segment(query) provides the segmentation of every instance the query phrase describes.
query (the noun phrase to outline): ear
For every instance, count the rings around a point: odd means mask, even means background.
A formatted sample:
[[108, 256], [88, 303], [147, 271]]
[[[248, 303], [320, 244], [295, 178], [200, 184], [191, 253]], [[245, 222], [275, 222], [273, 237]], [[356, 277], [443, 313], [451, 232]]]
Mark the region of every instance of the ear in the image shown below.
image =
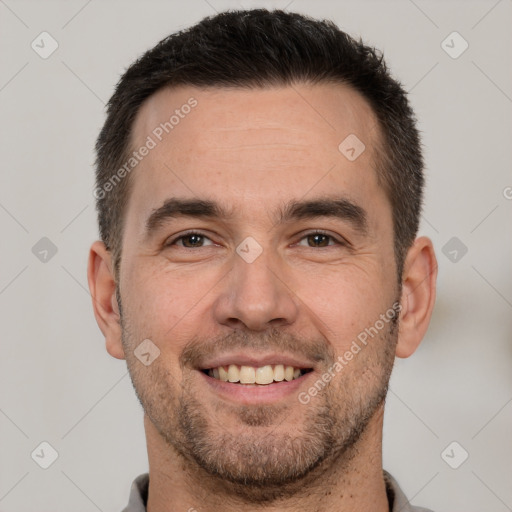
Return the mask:
[[88, 282], [91, 295], [95, 317], [99, 327], [105, 337], [106, 344], [106, 348], [109, 354], [118, 359], [125, 359], [124, 351], [122, 346], [121, 337], [120, 315], [115, 292], [115, 280], [112, 268], [111, 254], [102, 242], [96, 240], [91, 247], [89, 255], [88, 270]]
[[396, 357], [406, 358], [413, 354], [419, 345], [425, 334], [429, 324], [435, 301], [437, 272], [437, 262], [432, 243], [428, 237], [418, 237], [408, 252], [404, 264], [404, 270], [402, 278], [401, 314], [400, 318], [398, 339], [396, 350]]

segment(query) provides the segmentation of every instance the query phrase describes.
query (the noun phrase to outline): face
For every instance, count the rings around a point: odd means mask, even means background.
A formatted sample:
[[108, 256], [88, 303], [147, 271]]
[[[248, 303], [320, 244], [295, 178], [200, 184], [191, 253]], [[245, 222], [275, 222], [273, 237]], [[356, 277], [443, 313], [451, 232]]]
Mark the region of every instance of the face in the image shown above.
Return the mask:
[[[133, 149], [154, 145], [133, 172], [126, 215], [118, 291], [121, 302], [122, 344], [135, 390], [156, 432], [192, 466], [224, 480], [256, 488], [294, 482], [333, 460], [347, 455], [382, 405], [394, 358], [397, 330], [389, 312], [399, 295], [394, 256], [391, 206], [375, 175], [378, 129], [370, 107], [356, 92], [339, 85], [298, 86], [259, 90], [182, 88], [157, 92], [142, 106], [134, 126]], [[133, 352], [147, 338], [160, 350], [158, 357], [146, 367]], [[354, 159], [360, 149], [353, 134], [366, 146], [363, 152]], [[352, 133], [349, 146], [338, 147]], [[171, 127], [161, 128], [175, 114]]]

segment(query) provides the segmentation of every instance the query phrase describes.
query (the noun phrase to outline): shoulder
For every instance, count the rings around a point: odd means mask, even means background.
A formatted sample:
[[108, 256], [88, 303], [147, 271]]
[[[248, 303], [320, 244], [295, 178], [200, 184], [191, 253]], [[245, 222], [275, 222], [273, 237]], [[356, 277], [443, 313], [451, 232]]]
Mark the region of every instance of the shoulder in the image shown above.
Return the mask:
[[432, 510], [421, 507], [412, 506], [398, 484], [398, 483], [391, 474], [384, 470], [383, 473], [386, 486], [386, 490], [390, 507], [390, 512], [432, 512]]
[[130, 492], [128, 505], [124, 508], [122, 512], [146, 512], [146, 508], [148, 492], [149, 482], [149, 473], [145, 473], [138, 476], [132, 483]]

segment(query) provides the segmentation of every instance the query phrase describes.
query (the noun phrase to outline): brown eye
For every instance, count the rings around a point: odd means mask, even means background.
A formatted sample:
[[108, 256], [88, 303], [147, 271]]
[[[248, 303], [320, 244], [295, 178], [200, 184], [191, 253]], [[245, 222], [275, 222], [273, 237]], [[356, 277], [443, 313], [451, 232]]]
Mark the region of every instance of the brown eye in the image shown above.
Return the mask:
[[[306, 246], [312, 248], [322, 248], [337, 245], [344, 245], [337, 240], [331, 235], [325, 233], [319, 232], [314, 232], [305, 235], [301, 240], [298, 245]], [[307, 243], [303, 243], [304, 240]]]
[[329, 245], [329, 240], [331, 237], [321, 234], [315, 234], [311, 235], [308, 235], [307, 237], [309, 245], [315, 247], [324, 247]]
[[175, 238], [167, 243], [166, 246], [175, 246], [192, 249], [196, 248], [200, 248], [209, 245], [213, 245], [213, 242], [206, 236], [200, 233], [190, 232]]
[[186, 247], [190, 248], [202, 246], [203, 238], [205, 238], [200, 235], [194, 234], [190, 234], [192, 235], [187, 235], [181, 238], [184, 247]]

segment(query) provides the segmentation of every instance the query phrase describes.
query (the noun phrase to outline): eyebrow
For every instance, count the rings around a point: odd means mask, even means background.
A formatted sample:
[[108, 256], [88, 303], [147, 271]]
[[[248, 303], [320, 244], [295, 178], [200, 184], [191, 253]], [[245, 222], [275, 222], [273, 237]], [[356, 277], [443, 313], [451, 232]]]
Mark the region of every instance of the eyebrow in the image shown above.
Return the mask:
[[361, 233], [366, 234], [368, 230], [368, 226], [367, 213], [363, 208], [347, 198], [320, 198], [309, 200], [290, 200], [279, 213], [278, 218], [278, 223], [282, 223], [293, 220], [304, 219], [311, 219], [319, 217], [332, 217], [348, 222]]
[[146, 222], [146, 235], [149, 236], [154, 231], [164, 224], [167, 220], [180, 217], [228, 219], [232, 217], [233, 212], [227, 210], [219, 204], [210, 200], [192, 199], [168, 198], [162, 206], [152, 211]]
[[[309, 200], [291, 200], [277, 210], [275, 225], [301, 219], [311, 219], [319, 217], [332, 217], [348, 222], [361, 233], [366, 234], [368, 229], [368, 223], [366, 211], [360, 206], [346, 198], [321, 198]], [[228, 209], [215, 201], [203, 199], [172, 198], [166, 199], [162, 206], [152, 211], [146, 222], [145, 230], [146, 237], [150, 237], [152, 233], [171, 219], [185, 217], [209, 219], [228, 220], [234, 217], [234, 208]]]

